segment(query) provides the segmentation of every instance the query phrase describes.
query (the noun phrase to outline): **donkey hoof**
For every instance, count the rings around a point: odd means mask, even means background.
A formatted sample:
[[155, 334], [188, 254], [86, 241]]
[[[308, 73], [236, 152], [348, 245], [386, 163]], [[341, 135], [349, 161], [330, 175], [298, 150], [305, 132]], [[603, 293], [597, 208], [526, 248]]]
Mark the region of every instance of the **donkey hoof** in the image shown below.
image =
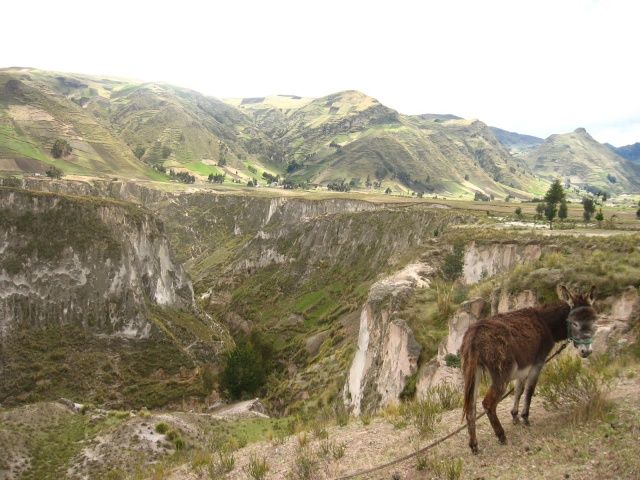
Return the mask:
[[529, 417], [522, 417], [522, 421], [524, 425], [528, 427], [530, 426], [530, 422], [528, 418]]
[[472, 445], [469, 445], [471, 450], [474, 455], [478, 455], [479, 452], [478, 445], [476, 444]]
[[498, 440], [500, 444], [505, 445], [507, 444], [507, 439], [505, 434], [503, 433], [500, 435], [498, 435]]
[[512, 413], [512, 421], [513, 425], [518, 425], [520, 422], [519, 418], [517, 414], [513, 415]]

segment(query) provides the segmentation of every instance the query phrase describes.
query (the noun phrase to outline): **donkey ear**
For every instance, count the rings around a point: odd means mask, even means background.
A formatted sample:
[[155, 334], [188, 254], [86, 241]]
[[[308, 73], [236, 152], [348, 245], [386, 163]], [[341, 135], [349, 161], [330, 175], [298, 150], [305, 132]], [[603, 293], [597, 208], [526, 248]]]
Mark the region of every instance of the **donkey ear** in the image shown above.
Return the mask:
[[593, 304], [595, 300], [595, 293], [596, 289], [595, 285], [592, 285], [586, 297], [586, 301], [590, 304], [588, 305], [593, 305]]
[[557, 296], [558, 294], [559, 299], [565, 302], [571, 306], [573, 306], [573, 299], [571, 294], [567, 287], [565, 285], [559, 284], [556, 288]]

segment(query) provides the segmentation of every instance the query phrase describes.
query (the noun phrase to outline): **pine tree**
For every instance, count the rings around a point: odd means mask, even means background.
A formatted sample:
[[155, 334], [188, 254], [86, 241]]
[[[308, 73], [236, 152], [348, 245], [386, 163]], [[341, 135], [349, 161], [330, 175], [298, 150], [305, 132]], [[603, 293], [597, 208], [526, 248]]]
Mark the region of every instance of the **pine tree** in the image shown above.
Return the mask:
[[562, 200], [560, 204], [558, 211], [558, 218], [562, 221], [564, 221], [568, 216], [568, 207], [566, 201]]
[[553, 219], [555, 218], [558, 211], [557, 205], [565, 201], [565, 192], [559, 179], [556, 179], [551, 185], [544, 198], [546, 204], [544, 208], [544, 212], [545, 216], [549, 222], [550, 229], [553, 229]]
[[585, 223], [588, 223], [595, 212], [596, 208], [595, 203], [593, 199], [589, 197], [583, 197], [582, 201], [583, 209], [583, 218]]

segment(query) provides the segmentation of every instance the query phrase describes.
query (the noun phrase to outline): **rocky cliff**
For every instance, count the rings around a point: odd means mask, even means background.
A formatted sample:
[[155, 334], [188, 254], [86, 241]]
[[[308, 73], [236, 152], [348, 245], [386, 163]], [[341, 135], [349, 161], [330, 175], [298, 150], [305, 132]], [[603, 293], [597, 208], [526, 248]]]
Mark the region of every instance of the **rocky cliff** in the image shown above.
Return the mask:
[[3, 337], [14, 326], [25, 324], [36, 327], [58, 324], [82, 324], [104, 333], [134, 337], [148, 337], [151, 327], [145, 316], [147, 300], [153, 304], [185, 310], [193, 307], [193, 292], [191, 284], [181, 265], [174, 263], [162, 226], [154, 217], [138, 208], [103, 201], [71, 199], [65, 196], [29, 193], [24, 191], [2, 190], [0, 194], [0, 215], [2, 226], [0, 233], [0, 248], [2, 255], [0, 266], [0, 331]]
[[423, 263], [415, 263], [407, 266], [398, 272], [375, 283], [370, 290], [367, 300], [361, 312], [357, 347], [343, 392], [344, 399], [354, 416], [364, 411], [371, 411], [397, 401], [405, 386], [409, 377], [417, 372], [419, 356], [422, 348], [415, 339], [411, 329], [405, 320], [397, 317], [397, 311], [414, 289], [428, 287], [433, 268]]
[[[224, 332], [215, 324], [196, 314], [191, 282], [181, 265], [175, 262], [162, 224], [150, 213], [135, 205], [113, 201], [4, 188], [0, 188], [0, 340], [0, 370], [3, 380], [0, 390], [0, 403], [44, 398], [63, 393], [89, 400], [144, 404], [148, 401], [162, 403], [172, 396], [170, 387], [161, 398], [150, 399], [143, 390], [162, 384], [181, 370], [185, 386], [198, 376], [200, 359], [215, 352]], [[134, 391], [118, 388], [138, 383]]]

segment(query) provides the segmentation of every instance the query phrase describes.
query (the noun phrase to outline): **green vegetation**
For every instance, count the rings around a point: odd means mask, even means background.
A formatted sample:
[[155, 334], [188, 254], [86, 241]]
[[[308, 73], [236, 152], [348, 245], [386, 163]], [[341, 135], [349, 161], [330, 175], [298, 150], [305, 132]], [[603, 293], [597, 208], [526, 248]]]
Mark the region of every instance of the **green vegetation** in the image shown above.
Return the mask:
[[53, 144], [51, 149], [51, 153], [54, 158], [58, 159], [69, 156], [71, 154], [72, 150], [71, 146], [66, 140], [62, 139], [56, 139]]
[[263, 480], [266, 476], [269, 470], [268, 464], [266, 458], [262, 457], [252, 456], [250, 460], [248, 465], [243, 468], [245, 472], [251, 479], [256, 480]]
[[236, 347], [225, 355], [223, 368], [220, 380], [220, 387], [229, 394], [232, 399], [243, 399], [255, 396], [259, 389], [261, 389], [265, 383], [267, 371], [265, 361], [261, 351], [255, 347], [252, 340], [239, 339], [236, 343]]
[[597, 419], [603, 419], [611, 409], [611, 403], [606, 397], [608, 387], [606, 379], [600, 374], [592, 369], [587, 369], [579, 358], [565, 355], [545, 367], [542, 373], [537, 391], [544, 401], [546, 408], [556, 409], [561, 408], [570, 409], [571, 417], [574, 421], [583, 421]]
[[60, 179], [64, 174], [64, 172], [60, 169], [54, 166], [50, 166], [45, 172], [48, 178]]
[[565, 193], [559, 179], [556, 179], [551, 185], [544, 198], [545, 201], [544, 214], [548, 222], [551, 229], [553, 228], [553, 221], [558, 211], [558, 205], [559, 203], [562, 210], [562, 215], [561, 219], [565, 219], [567, 216], [567, 207], [565, 199]]

